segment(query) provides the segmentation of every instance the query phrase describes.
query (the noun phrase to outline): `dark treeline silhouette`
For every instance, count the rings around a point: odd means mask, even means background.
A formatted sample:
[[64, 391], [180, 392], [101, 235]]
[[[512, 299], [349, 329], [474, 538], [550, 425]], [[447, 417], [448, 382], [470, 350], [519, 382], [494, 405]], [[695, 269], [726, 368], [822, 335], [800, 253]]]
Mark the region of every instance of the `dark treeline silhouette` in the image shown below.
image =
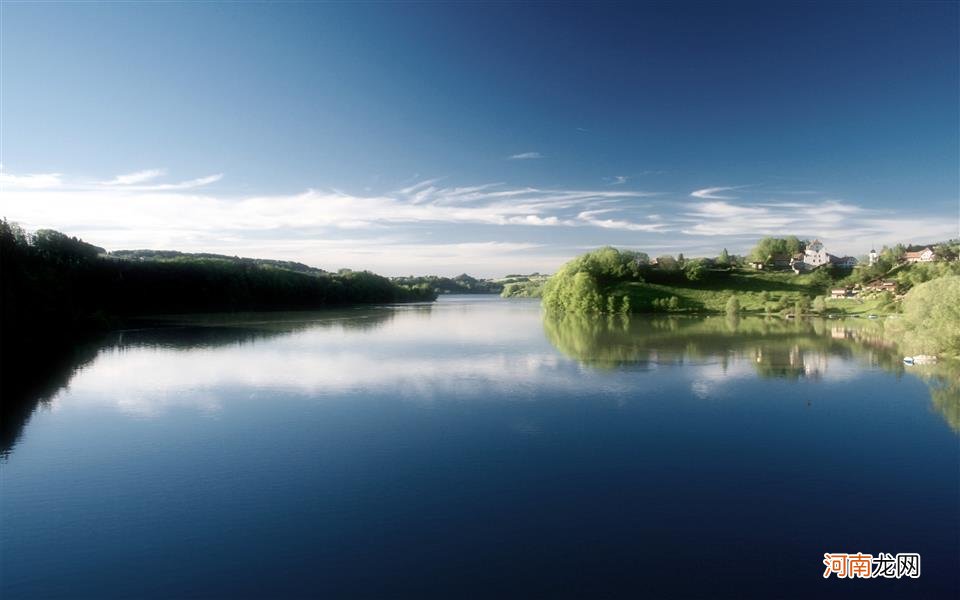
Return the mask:
[[108, 317], [163, 313], [252, 310], [297, 310], [356, 304], [384, 303], [435, 299], [435, 294], [429, 286], [402, 286], [374, 273], [345, 271], [334, 274], [321, 271], [291, 270], [282, 262], [251, 260], [216, 256], [177, 255], [173, 260], [145, 259], [139, 254], [134, 260], [104, 256], [103, 249], [55, 231], [42, 230], [29, 237], [18, 226], [2, 221], [0, 225], [0, 284], [2, 288], [3, 327], [6, 333], [16, 333], [52, 322], [58, 327], [73, 326]]
[[85, 336], [104, 330], [128, 317], [167, 313], [278, 310], [303, 310], [362, 304], [375, 304], [436, 299], [436, 293], [429, 285], [403, 286], [370, 272], [343, 271], [333, 274], [294, 263], [205, 255], [163, 254], [148, 257], [143, 250], [112, 257], [101, 248], [53, 230], [41, 230], [30, 236], [17, 225], [0, 219], [0, 389], [6, 414], [19, 399], [28, 395], [30, 374], [55, 361], [55, 357], [70, 355]]
[[[311, 275], [295, 272], [275, 273], [279, 268], [253, 259], [235, 259], [212, 255], [197, 260], [196, 255], [170, 255], [135, 261], [103, 258], [104, 250], [56, 232], [42, 231], [28, 237], [17, 227], [0, 220], [0, 284], [2, 320], [0, 340], [0, 457], [11, 451], [35, 408], [54, 397], [81, 367], [91, 362], [102, 349], [112, 347], [151, 346], [179, 349], [220, 346], [287, 334], [312, 327], [376, 328], [394, 316], [392, 311], [365, 310], [348, 304], [376, 303], [434, 298], [431, 288], [406, 289], [369, 273], [328, 274], [317, 269]], [[210, 310], [260, 308], [312, 308], [325, 307], [322, 311], [223, 312], [203, 315], [161, 314], [189, 310]], [[316, 304], [302, 302], [292, 294], [308, 294]], [[239, 284], [225, 280], [230, 277], [243, 278]], [[430, 305], [415, 305], [415, 309], [430, 310]], [[281, 285], [282, 289], [269, 289], [269, 285]], [[316, 277], [323, 285], [311, 285]], [[266, 278], [256, 271], [269, 271]]]
[[248, 258], [210, 253], [187, 253], [169, 250], [137, 249], [139, 250], [120, 250], [111, 252], [109, 257], [133, 260], [182, 260], [205, 259], [225, 260], [235, 262], [247, 263], [253, 265], [271, 266], [291, 271], [316, 274], [324, 274], [328, 272], [299, 262]]

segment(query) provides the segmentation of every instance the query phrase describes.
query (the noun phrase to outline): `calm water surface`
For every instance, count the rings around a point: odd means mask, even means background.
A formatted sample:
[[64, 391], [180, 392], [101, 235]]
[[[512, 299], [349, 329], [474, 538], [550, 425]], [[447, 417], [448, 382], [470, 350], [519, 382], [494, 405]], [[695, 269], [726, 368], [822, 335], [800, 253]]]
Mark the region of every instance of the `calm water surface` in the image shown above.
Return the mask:
[[[640, 318], [543, 318], [536, 302], [453, 296], [433, 304], [319, 313], [207, 316], [122, 332], [74, 358], [65, 374], [51, 375], [49, 389], [28, 420], [11, 424], [2, 463], [0, 595], [6, 598], [425, 597], [573, 596], [586, 597], [960, 597], [960, 386], [954, 365], [905, 369], [868, 322]], [[920, 552], [923, 572], [919, 580], [823, 580], [823, 552]]]

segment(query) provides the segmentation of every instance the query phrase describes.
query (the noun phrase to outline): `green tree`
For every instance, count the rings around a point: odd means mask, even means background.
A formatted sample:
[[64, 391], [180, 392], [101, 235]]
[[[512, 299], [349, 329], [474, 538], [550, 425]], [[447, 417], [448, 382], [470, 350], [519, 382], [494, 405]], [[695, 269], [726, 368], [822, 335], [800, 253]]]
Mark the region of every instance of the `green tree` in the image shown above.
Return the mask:
[[679, 261], [672, 256], [668, 255], [664, 255], [657, 258], [657, 267], [661, 270], [667, 272], [676, 272], [680, 269]]
[[702, 279], [706, 271], [702, 261], [698, 259], [692, 259], [687, 261], [683, 269], [686, 279], [690, 281], [698, 281]]
[[805, 246], [796, 236], [789, 236], [784, 239], [785, 248], [785, 252], [792, 256], [799, 253], [803, 251]]
[[766, 237], [760, 240], [757, 244], [751, 251], [750, 256], [752, 260], [762, 262], [767, 261], [773, 254], [784, 254], [793, 255], [803, 251], [804, 245], [796, 236], [789, 236], [785, 238], [780, 238]]
[[913, 353], [944, 354], [956, 357], [960, 355], [960, 276], [952, 275], [919, 284], [908, 292], [902, 301], [903, 311], [902, 318], [892, 322], [890, 326], [893, 334], [901, 339], [907, 351]]
[[720, 254], [717, 259], [717, 264], [721, 266], [730, 266], [730, 257], [726, 248], [723, 248]]
[[605, 299], [617, 284], [628, 281], [642, 281], [640, 274], [640, 267], [646, 256], [640, 253], [626, 251], [622, 252], [612, 247], [605, 247], [578, 257], [568, 262], [544, 284], [542, 295], [544, 305], [548, 310], [567, 311], [600, 312], [608, 307]]
[[728, 300], [726, 304], [726, 313], [729, 315], [735, 315], [739, 313], [741, 309], [740, 301], [736, 295], [732, 295]]
[[826, 312], [826, 302], [824, 296], [817, 296], [813, 303], [813, 310], [818, 313], [822, 314]]

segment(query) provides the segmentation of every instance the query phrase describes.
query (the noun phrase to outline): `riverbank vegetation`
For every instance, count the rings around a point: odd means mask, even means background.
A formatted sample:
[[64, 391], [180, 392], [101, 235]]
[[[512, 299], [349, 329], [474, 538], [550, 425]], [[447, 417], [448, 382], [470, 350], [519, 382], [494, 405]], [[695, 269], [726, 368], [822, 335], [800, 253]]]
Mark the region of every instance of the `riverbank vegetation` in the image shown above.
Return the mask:
[[438, 294], [499, 294], [503, 289], [503, 283], [496, 280], [475, 278], [465, 273], [454, 277], [446, 277], [433, 275], [423, 276], [403, 276], [390, 278], [393, 282], [404, 287], [413, 288], [424, 286], [434, 290]]
[[[800, 271], [759, 269], [746, 266], [745, 259], [728, 255], [725, 251], [715, 258], [684, 259], [682, 255], [650, 258], [645, 253], [605, 247], [568, 261], [543, 287], [543, 303], [548, 310], [603, 313], [649, 312], [708, 313], [740, 312], [799, 316], [812, 313], [822, 315], [894, 314], [901, 310], [901, 297], [915, 286], [944, 277], [960, 275], [960, 262], [947, 260], [939, 262], [910, 264], [899, 261], [896, 249], [885, 249], [874, 266], [851, 269], [828, 266]], [[795, 238], [764, 238], [750, 255], [761, 255], [780, 250], [787, 252], [801, 248], [803, 243]], [[854, 297], [830, 298], [831, 290], [855, 287], [860, 292]], [[864, 284], [879, 279], [891, 282], [895, 287], [891, 289], [869, 289]], [[949, 256], [950, 247], [942, 244], [945, 255]]]
[[651, 261], [646, 254], [607, 247], [580, 256], [567, 263], [544, 285], [543, 302], [548, 310], [605, 313], [629, 313], [662, 312], [685, 313], [724, 313], [731, 305], [731, 297], [736, 296], [736, 312], [775, 313], [794, 310], [798, 302], [804, 305], [827, 292], [833, 281], [830, 275], [824, 272], [796, 275], [792, 273], [756, 271], [738, 266], [730, 259], [725, 263], [700, 259], [687, 259], [664, 256]]
[[201, 254], [193, 255], [176, 252], [136, 251], [107, 253], [104, 249], [52, 230], [42, 230], [30, 235], [14, 224], [0, 220], [0, 288], [2, 292], [2, 323], [5, 336], [34, 337], [37, 331], [94, 327], [110, 318], [144, 314], [252, 310], [303, 310], [345, 305], [431, 300], [437, 296], [428, 285], [401, 285], [373, 273], [344, 270], [332, 273], [295, 263]]
[[538, 273], [534, 273], [529, 275], [521, 275], [517, 274], [509, 275], [497, 281], [503, 286], [501, 296], [505, 298], [537, 298], [542, 297], [543, 287], [550, 276]]
[[960, 277], [955, 275], [938, 278], [919, 284], [908, 292], [902, 302], [902, 315], [886, 324], [891, 333], [899, 339], [902, 346], [911, 354], [921, 354], [944, 355], [960, 358]]

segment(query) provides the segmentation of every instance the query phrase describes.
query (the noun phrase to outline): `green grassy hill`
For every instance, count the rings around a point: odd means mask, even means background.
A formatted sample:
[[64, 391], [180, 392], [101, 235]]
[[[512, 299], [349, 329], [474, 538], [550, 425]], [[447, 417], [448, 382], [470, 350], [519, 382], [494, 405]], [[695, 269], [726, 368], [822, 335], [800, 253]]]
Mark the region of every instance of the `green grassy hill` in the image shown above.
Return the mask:
[[891, 269], [877, 273], [860, 269], [850, 270], [820, 268], [802, 275], [787, 271], [758, 270], [728, 261], [723, 262], [698, 259], [680, 260], [665, 256], [651, 262], [644, 254], [607, 247], [580, 256], [568, 262], [543, 287], [543, 304], [549, 310], [585, 313], [720, 313], [724, 312], [782, 314], [890, 314], [899, 311], [899, 303], [889, 291], [868, 293], [856, 298], [829, 299], [831, 289], [865, 283], [879, 277], [895, 279], [900, 294], [913, 286], [960, 270], [960, 263], [948, 262], [896, 266]]
[[723, 312], [730, 297], [736, 294], [743, 312], [766, 312], [768, 308], [775, 312], [785, 308], [792, 308], [797, 301], [812, 301], [814, 297], [829, 294], [829, 285], [809, 274], [777, 273], [733, 269], [726, 272], [718, 272], [697, 281], [680, 281], [668, 283], [640, 282], [622, 282], [612, 287], [611, 294], [628, 296], [635, 312], [646, 312], [645, 308], [654, 308], [654, 301], [668, 301], [673, 297], [678, 298], [676, 312]]

